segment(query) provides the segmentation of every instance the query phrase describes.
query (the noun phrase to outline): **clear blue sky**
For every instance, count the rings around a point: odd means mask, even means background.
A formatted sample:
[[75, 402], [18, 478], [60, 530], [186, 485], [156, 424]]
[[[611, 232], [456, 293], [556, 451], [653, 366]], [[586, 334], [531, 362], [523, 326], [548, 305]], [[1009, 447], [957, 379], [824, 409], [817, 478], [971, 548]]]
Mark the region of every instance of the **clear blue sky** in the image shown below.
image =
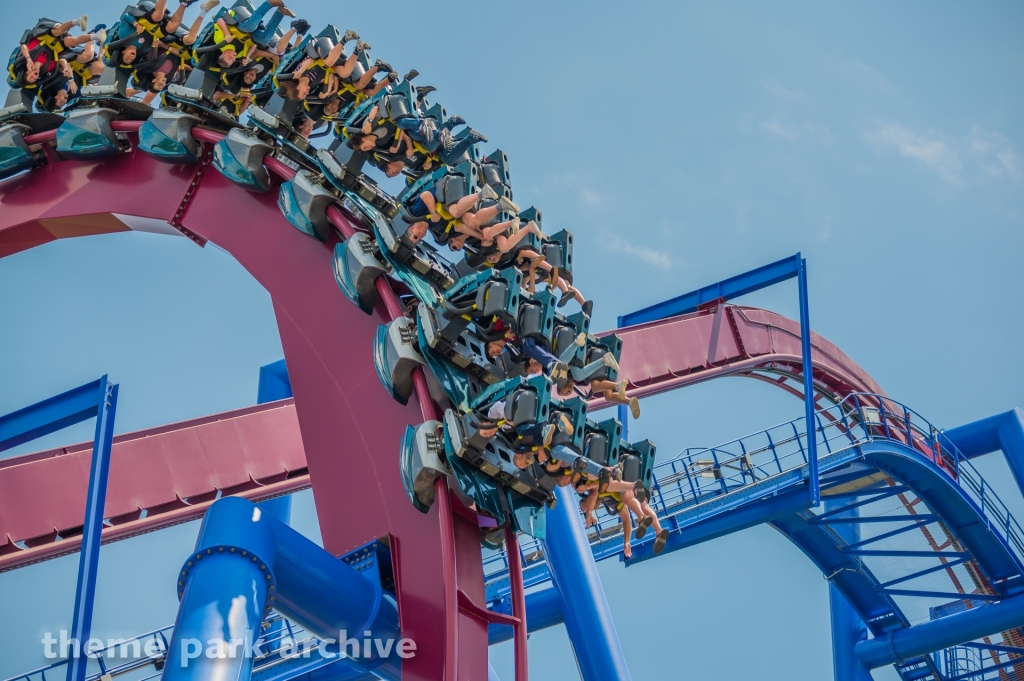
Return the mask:
[[[812, 325], [867, 369], [889, 393], [945, 428], [1024, 404], [1021, 315], [1024, 310], [1024, 7], [1019, 3], [658, 3], [334, 3], [294, 0], [295, 8], [318, 28], [328, 21], [356, 31], [401, 72], [415, 66], [450, 111], [462, 115], [510, 155], [517, 202], [542, 208], [549, 232], [568, 227], [576, 236], [577, 281], [596, 302], [596, 328], [610, 328], [616, 315], [799, 251], [809, 260]], [[129, 233], [57, 243], [0, 260], [0, 414], [108, 373], [122, 385], [117, 429], [123, 432], [253, 403], [259, 366], [282, 356], [268, 295], [224, 252], [168, 237]], [[630, 568], [609, 561], [600, 568], [634, 679], [696, 678], [818, 681], [832, 675], [826, 582], [803, 555], [769, 527], [759, 527]], [[759, 383], [729, 379], [648, 400], [630, 435], [655, 439], [665, 456], [684, 447], [722, 442], [800, 414], [800, 403]], [[172, 622], [176, 606], [174, 574], [195, 538], [195, 523], [103, 548], [97, 629], [101, 636], [128, 635]], [[0, 576], [0, 679], [41, 662], [41, 632], [68, 626], [77, 558], [70, 557]], [[96, 21], [113, 21], [125, 0], [4, 2], [0, 43], [11, 47], [40, 14], [63, 20], [86, 10]], [[531, 637], [531, 674], [538, 681], [576, 677], [563, 627]], [[1024, 506], [1000, 459], [991, 457], [980, 468], [1019, 515]], [[748, 301], [795, 315], [795, 286], [787, 284]], [[311, 494], [297, 501], [296, 526], [316, 535]], [[491, 649], [502, 678], [511, 679], [511, 646]], [[55, 445], [89, 438], [87, 428], [49, 439]]]

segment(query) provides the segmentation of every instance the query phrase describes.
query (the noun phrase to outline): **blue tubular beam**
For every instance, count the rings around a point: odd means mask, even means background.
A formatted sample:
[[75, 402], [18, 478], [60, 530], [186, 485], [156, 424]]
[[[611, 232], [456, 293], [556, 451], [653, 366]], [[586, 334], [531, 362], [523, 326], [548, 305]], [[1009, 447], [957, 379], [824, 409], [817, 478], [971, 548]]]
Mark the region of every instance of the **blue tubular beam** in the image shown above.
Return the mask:
[[[854, 653], [856, 645], [867, 638], [867, 626], [845, 597], [831, 581], [829, 587], [834, 673], [834, 681], [873, 681], [870, 671]], [[842, 538], [846, 544], [854, 544], [860, 540], [860, 526], [854, 523], [836, 526], [834, 529]], [[843, 500], [826, 501], [826, 510], [832, 510], [840, 508], [845, 505]], [[859, 506], [837, 515], [855, 517], [859, 515]]]
[[0, 452], [96, 416], [100, 403], [101, 385], [106, 386], [106, 377], [103, 378], [4, 416], [0, 417]]
[[1024, 625], [1024, 595], [1017, 595], [1004, 600], [937, 619], [858, 643], [855, 648], [856, 655], [864, 665], [872, 669], [904, 661]]
[[[275, 544], [270, 514], [264, 514], [252, 504], [230, 496], [217, 501], [205, 516], [195, 550], [183, 566], [179, 576], [178, 589], [181, 601], [162, 678], [166, 681], [195, 679], [206, 681], [219, 678], [246, 679], [250, 676], [254, 659], [246, 650], [258, 637], [260, 626], [269, 609], [269, 595], [276, 586], [273, 579]], [[215, 645], [227, 647], [226, 656], [209, 658], [205, 653]]]
[[[345, 664], [357, 664], [378, 677], [397, 681], [401, 675], [401, 660], [398, 654], [400, 634], [396, 604], [377, 584], [247, 500], [236, 497], [219, 499], [206, 514], [196, 549], [183, 566], [178, 585], [181, 602], [163, 677], [164, 681], [248, 679], [254, 662], [250, 655], [209, 657], [210, 647], [244, 646], [256, 637], [264, 617], [272, 607], [323, 640], [338, 640], [342, 634], [356, 644], [356, 654]], [[362, 644], [364, 631], [385, 645], [392, 641], [385, 658], [375, 644], [370, 646], [369, 655]]]
[[574, 492], [569, 487], [555, 487], [557, 505], [547, 511], [547, 537], [542, 545], [554, 583], [560, 595], [563, 615], [583, 681], [624, 681], [631, 678], [579, 512]]
[[[557, 589], [550, 587], [539, 591], [526, 594], [526, 605], [528, 632], [531, 633], [563, 623], [563, 617], [561, 599]], [[488, 629], [488, 644], [492, 645], [513, 639], [513, 631], [511, 626], [491, 624]], [[512, 614], [509, 600], [505, 599], [495, 611], [508, 615]]]
[[623, 316], [619, 318], [619, 326], [630, 326], [640, 324], [696, 311], [700, 306], [719, 300], [729, 300], [767, 287], [798, 276], [801, 258], [800, 253], [716, 283]]
[[[77, 587], [71, 634], [73, 640], [81, 642], [83, 646], [91, 637], [91, 628], [102, 532], [118, 390], [118, 386], [110, 384], [105, 375], [97, 383], [91, 384], [94, 392], [92, 398], [94, 414], [97, 418], [83, 529]], [[89, 659], [84, 650], [78, 649], [69, 660], [66, 680], [71, 681], [85, 681]]]
[[262, 511], [268, 513], [276, 518], [286, 525], [290, 525], [292, 501], [291, 495], [285, 495], [261, 502], [258, 505]]
[[1024, 494], [1024, 410], [1016, 408], [1007, 412], [944, 431], [944, 435], [969, 459], [984, 455], [1001, 449], [1020, 489]]

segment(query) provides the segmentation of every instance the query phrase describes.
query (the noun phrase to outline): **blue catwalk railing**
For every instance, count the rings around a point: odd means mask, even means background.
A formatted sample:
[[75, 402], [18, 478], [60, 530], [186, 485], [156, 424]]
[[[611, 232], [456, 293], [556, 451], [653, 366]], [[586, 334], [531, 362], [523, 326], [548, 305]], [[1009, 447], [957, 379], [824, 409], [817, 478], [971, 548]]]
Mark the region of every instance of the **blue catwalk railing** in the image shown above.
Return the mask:
[[[808, 466], [804, 418], [802, 417], [715, 447], [685, 449], [674, 458], [656, 465], [651, 505], [667, 528], [674, 531], [806, 482]], [[822, 475], [859, 457], [858, 446], [874, 441], [891, 441], [910, 446], [923, 456], [934, 459], [949, 475], [950, 482], [960, 487], [986, 515], [989, 529], [1021, 559], [1024, 555], [1024, 530], [973, 465], [947, 437], [916, 412], [888, 398], [869, 394], [853, 394], [841, 403], [817, 412], [815, 431]], [[590, 532], [591, 547], [597, 560], [619, 557], [622, 552], [622, 527], [618, 516], [604, 516]], [[502, 551], [485, 557], [484, 565], [488, 600], [503, 598], [507, 592], [507, 568]], [[523, 541], [524, 580], [528, 588], [550, 580], [538, 540]], [[635, 553], [652, 540], [636, 544]]]

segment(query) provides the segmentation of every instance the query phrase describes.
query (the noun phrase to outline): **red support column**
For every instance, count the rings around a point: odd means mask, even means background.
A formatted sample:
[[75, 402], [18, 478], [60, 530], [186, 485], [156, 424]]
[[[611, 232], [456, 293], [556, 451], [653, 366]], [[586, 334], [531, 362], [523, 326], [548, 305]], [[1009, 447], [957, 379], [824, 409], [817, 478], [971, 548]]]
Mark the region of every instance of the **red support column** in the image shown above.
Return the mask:
[[512, 604], [512, 615], [519, 620], [514, 626], [515, 681], [528, 681], [527, 618], [521, 559], [517, 533], [511, 526], [505, 529], [506, 547], [506, 553], [508, 562]]

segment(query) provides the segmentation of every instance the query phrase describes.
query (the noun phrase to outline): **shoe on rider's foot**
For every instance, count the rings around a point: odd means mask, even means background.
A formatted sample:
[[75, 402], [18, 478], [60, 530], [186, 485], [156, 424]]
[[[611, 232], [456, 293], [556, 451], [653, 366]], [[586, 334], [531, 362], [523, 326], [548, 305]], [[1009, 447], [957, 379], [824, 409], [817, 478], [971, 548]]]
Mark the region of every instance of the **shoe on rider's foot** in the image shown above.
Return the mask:
[[452, 115], [445, 121], [444, 125], [450, 129], [457, 126], [466, 124], [466, 122], [464, 118], [458, 115]]
[[557, 428], [552, 424], [547, 424], [542, 430], [542, 438], [543, 446], [546, 447], [550, 446], [551, 442]]
[[427, 85], [429, 86], [424, 86], [416, 87], [415, 89], [418, 101], [422, 101], [424, 97], [434, 91], [436, 91], [436, 87]]
[[283, 14], [294, 19], [295, 15], [293, 11], [286, 7], [283, 0], [268, 0], [270, 5], [278, 9]]
[[95, 31], [90, 35], [91, 39], [96, 41], [100, 43], [101, 45], [105, 42], [107, 34], [105, 29], [103, 27], [97, 31]]
[[653, 549], [654, 554], [660, 554], [664, 550], [669, 534], [669, 529], [664, 529], [658, 533]]
[[569, 375], [568, 364], [559, 361], [554, 364], [552, 371], [552, 377], [558, 380], [564, 380]]
[[456, 142], [448, 129], [441, 128], [438, 134], [438, 138], [444, 151], [449, 151], [454, 148]]
[[626, 388], [627, 384], [625, 380], [623, 380], [616, 383], [615, 390], [620, 399], [624, 401], [626, 400]]
[[633, 419], [635, 420], [640, 418], [640, 412], [641, 414], [639, 399], [636, 397], [631, 397], [629, 400], [629, 405]]
[[571, 436], [574, 431], [573, 425], [567, 416], [563, 413], [559, 413], [557, 423], [559, 430]]
[[365, 52], [370, 50], [373, 48], [369, 44], [362, 41], [358, 40], [356, 44], [355, 52], [360, 53]]
[[484, 135], [476, 130], [470, 129], [468, 136], [473, 142], [489, 142], [488, 138]]
[[88, 16], [84, 14], [77, 20], [77, 24], [82, 32], [86, 31], [88, 27]]
[[420, 75], [416, 69], [412, 69], [403, 76], [403, 81], [411, 81], [419, 75]]
[[283, 0], [268, 0], [270, 5], [276, 8], [285, 16], [293, 18], [296, 16], [294, 12], [286, 7]]
[[378, 59], [374, 65], [378, 70], [378, 72], [388, 73], [392, 73], [393, 69], [390, 64], [382, 60]]
[[437, 129], [436, 122], [431, 118], [425, 118], [421, 123], [419, 129], [419, 134], [425, 139], [427, 143], [433, 143]]
[[297, 35], [304, 36], [308, 32], [311, 27], [310, 23], [304, 19], [297, 19], [292, 21], [290, 25], [292, 29], [294, 29]]
[[341, 44], [345, 44], [353, 40], [360, 41], [360, 37], [358, 33], [348, 28], [344, 33], [341, 39]]
[[200, 10], [207, 12], [211, 10], [215, 7], [220, 4], [220, 0], [206, 0], [200, 4]]
[[513, 202], [508, 197], [502, 196], [497, 199], [499, 204], [504, 211], [517, 216], [520, 211], [519, 206]]
[[558, 308], [562, 308], [575, 297], [575, 293], [573, 289], [570, 288], [565, 292], [562, 295], [557, 305]]
[[611, 352], [608, 352], [603, 355], [601, 360], [604, 365], [608, 367], [612, 370], [617, 372], [619, 370], [619, 366], [615, 358]]
[[591, 318], [593, 309], [594, 302], [591, 300], [585, 301], [582, 305], [582, 312], [586, 317]]
[[484, 186], [478, 193], [481, 199], [493, 200], [497, 201], [499, 199], [499, 195], [488, 185], [484, 185]]
[[649, 516], [645, 516], [638, 524], [636, 529], [635, 538], [639, 540], [643, 539], [646, 535], [648, 529], [653, 522], [653, 517]]

